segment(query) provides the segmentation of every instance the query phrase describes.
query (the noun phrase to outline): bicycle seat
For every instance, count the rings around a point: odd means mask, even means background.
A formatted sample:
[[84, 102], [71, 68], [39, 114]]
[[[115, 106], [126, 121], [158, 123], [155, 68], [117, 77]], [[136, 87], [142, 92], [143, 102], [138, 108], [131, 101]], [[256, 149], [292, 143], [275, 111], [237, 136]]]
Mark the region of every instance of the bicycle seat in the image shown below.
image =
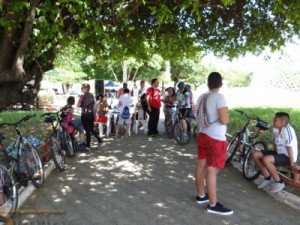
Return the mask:
[[265, 122], [261, 120], [258, 120], [256, 126], [257, 127], [260, 129], [265, 130], [269, 130], [270, 129], [270, 125]]
[[56, 121], [57, 117], [55, 116], [49, 116], [51, 117], [46, 117], [44, 120], [45, 123], [51, 123], [55, 121]]

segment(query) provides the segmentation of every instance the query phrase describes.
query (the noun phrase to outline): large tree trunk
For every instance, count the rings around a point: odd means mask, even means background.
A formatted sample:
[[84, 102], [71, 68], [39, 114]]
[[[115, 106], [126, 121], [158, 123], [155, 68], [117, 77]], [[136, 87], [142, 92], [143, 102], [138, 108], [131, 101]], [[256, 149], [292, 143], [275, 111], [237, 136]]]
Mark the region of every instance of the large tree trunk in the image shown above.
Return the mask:
[[[0, 46], [0, 97], [0, 110], [10, 104], [19, 103], [32, 103], [39, 89], [42, 75], [41, 69], [33, 71], [25, 71], [24, 66], [24, 60], [26, 52], [28, 48], [28, 44], [35, 18], [36, 10], [41, 0], [32, 0], [30, 3], [30, 8], [26, 17], [25, 21], [21, 27], [11, 31], [1, 29]], [[17, 22], [22, 15], [16, 14], [11, 15], [11, 13], [7, 12], [4, 18], [8, 18]], [[33, 79], [33, 85], [26, 85], [26, 84]], [[36, 64], [35, 67], [39, 68]]]

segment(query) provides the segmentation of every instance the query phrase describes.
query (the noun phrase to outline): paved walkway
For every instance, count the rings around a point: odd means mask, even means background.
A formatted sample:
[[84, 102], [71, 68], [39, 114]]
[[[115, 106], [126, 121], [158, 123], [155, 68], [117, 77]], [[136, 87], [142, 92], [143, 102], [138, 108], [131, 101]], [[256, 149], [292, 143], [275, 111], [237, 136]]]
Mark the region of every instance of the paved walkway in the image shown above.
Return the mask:
[[264, 191], [257, 189], [254, 183], [246, 181], [238, 170], [232, 167], [226, 168], [219, 173], [218, 192], [219, 201], [234, 210], [234, 216], [218, 216], [205, 213], [206, 205], [198, 205], [195, 201], [194, 171], [196, 160], [196, 154], [195, 139], [187, 146], [179, 146], [174, 141], [165, 137], [157, 138], [148, 138], [141, 131], [139, 135], [134, 134], [128, 139], [105, 139], [106, 145], [100, 148], [94, 147], [91, 153], [80, 153], [74, 158], [68, 161], [68, 168], [63, 172], [53, 171], [46, 180], [42, 188], [34, 191], [32, 196], [22, 205], [21, 210], [38, 210], [33, 213], [20, 213], [14, 217], [15, 224], [100, 225], [144, 225], [167, 224], [177, 225], [214, 224], [250, 224], [268, 225], [275, 224], [297, 224], [299, 220], [299, 211], [288, 206], [276, 200]]

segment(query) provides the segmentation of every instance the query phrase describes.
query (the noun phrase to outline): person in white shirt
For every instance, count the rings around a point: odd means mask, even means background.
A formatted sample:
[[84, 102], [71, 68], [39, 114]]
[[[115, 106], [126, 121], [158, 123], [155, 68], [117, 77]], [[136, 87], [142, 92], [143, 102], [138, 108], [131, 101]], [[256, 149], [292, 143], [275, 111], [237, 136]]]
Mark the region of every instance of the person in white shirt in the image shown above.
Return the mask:
[[[115, 138], [118, 138], [119, 136], [119, 127], [125, 123], [125, 137], [127, 138], [129, 134], [129, 127], [131, 123], [130, 106], [132, 102], [132, 98], [130, 94], [130, 92], [128, 88], [126, 88], [125, 87], [124, 92], [119, 98], [119, 109], [120, 113], [118, 118], [118, 122], [116, 126], [116, 129]], [[127, 111], [128, 109], [128, 113]]]
[[[195, 177], [197, 193], [196, 200], [198, 204], [208, 203], [207, 208], [207, 212], [210, 213], [222, 215], [229, 215], [233, 214], [233, 210], [226, 208], [217, 201], [217, 175], [220, 169], [224, 168], [227, 153], [226, 130], [229, 119], [228, 106], [224, 97], [219, 91], [223, 84], [222, 81], [222, 76], [217, 72], [211, 72], [208, 77], [208, 85], [209, 91], [201, 95], [198, 99], [196, 107], [197, 117], [199, 132], [197, 136], [198, 156], [197, 166], [195, 172]], [[205, 191], [205, 185], [206, 189], [207, 193]]]
[[289, 123], [289, 114], [285, 112], [276, 112], [273, 122], [274, 144], [274, 150], [254, 151], [252, 152], [252, 156], [254, 161], [256, 165], [259, 169], [261, 173], [265, 178], [258, 186], [259, 190], [271, 184], [272, 185], [271, 192], [277, 192], [285, 188], [285, 184], [281, 180], [276, 169], [277, 166], [281, 166], [290, 165], [293, 167], [297, 168], [297, 165], [293, 164], [297, 161], [298, 152], [297, 139], [295, 132], [293, 128]]

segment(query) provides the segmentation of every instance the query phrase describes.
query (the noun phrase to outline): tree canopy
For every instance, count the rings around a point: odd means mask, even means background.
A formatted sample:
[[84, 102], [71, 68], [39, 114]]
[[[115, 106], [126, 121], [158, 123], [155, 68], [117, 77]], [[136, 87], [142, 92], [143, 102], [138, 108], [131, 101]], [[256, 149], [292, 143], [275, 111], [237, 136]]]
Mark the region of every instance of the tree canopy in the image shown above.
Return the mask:
[[[28, 1], [18, 0], [0, 0], [0, 96], [10, 96], [0, 99], [0, 108], [15, 102], [27, 102], [34, 99], [39, 89], [43, 72], [53, 67], [53, 61], [58, 53], [75, 40], [78, 44], [83, 46], [85, 51], [104, 59], [115, 60], [127, 59], [131, 57], [138, 59], [148, 59], [157, 52], [165, 59], [176, 60], [184, 57], [191, 58], [200, 51], [213, 52], [217, 55], [226, 55], [230, 57], [235, 57], [249, 52], [258, 53], [268, 46], [274, 50], [280, 48], [295, 35], [299, 36], [300, 22], [300, 4], [298, 0], [283, 1], [277, 0], [255, 0], [251, 1], [241, 0], [170, 0], [166, 1], [128, 0], [32, 0]], [[28, 85], [28, 82], [32, 83], [30, 89]]]

